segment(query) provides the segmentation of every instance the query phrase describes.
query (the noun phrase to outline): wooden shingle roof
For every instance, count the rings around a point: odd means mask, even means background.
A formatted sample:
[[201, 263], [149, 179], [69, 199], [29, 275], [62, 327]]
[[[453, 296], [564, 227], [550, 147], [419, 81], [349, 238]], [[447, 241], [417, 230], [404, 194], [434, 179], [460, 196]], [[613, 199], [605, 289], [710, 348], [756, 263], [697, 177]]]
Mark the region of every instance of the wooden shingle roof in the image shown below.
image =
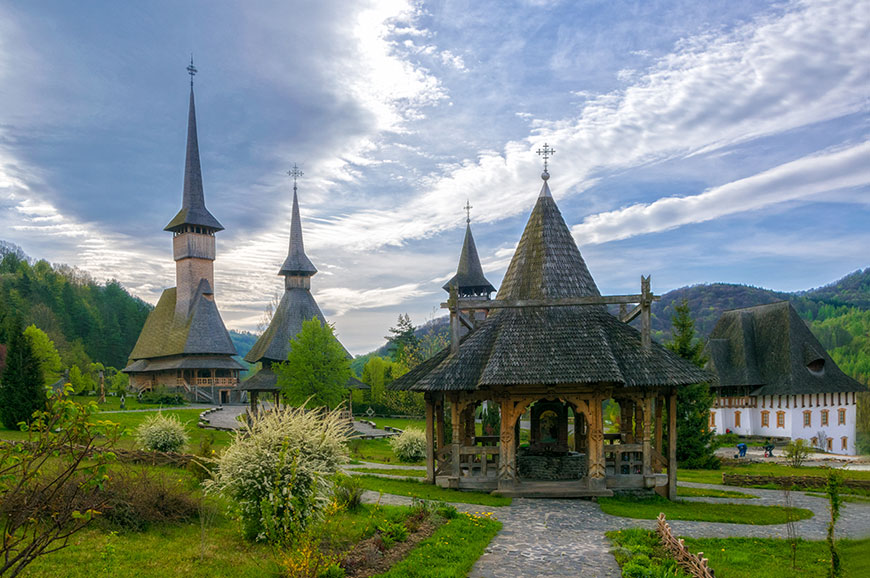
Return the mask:
[[718, 385], [725, 390], [736, 387], [750, 390], [751, 395], [788, 395], [833, 392], [865, 391], [866, 387], [844, 374], [818, 341], [790, 303], [784, 301], [770, 304], [732, 310], [724, 312], [711, 333], [707, 348], [710, 361], [708, 367], [718, 375]]
[[[393, 388], [420, 391], [472, 390], [515, 385], [562, 385], [607, 383], [616, 386], [635, 387], [676, 386], [708, 381], [708, 374], [656, 343], [648, 349], [642, 348], [640, 332], [611, 315], [603, 305], [503, 308], [494, 310], [479, 328], [464, 339], [454, 355], [447, 348], [393, 383]], [[545, 182], [504, 278], [496, 300], [554, 299], [600, 296], [598, 289]]]
[[[156, 307], [149, 315], [130, 356], [131, 361], [181, 355], [236, 355], [236, 350], [226, 329], [211, 294], [210, 286], [206, 280], [202, 280], [187, 316], [176, 315], [176, 288], [169, 288], [164, 291]], [[130, 365], [125, 371], [134, 366]]]
[[466, 228], [464, 241], [456, 274], [444, 285], [443, 289], [449, 292], [451, 287], [456, 286], [460, 296], [490, 294], [496, 290], [484, 275], [469, 222]]

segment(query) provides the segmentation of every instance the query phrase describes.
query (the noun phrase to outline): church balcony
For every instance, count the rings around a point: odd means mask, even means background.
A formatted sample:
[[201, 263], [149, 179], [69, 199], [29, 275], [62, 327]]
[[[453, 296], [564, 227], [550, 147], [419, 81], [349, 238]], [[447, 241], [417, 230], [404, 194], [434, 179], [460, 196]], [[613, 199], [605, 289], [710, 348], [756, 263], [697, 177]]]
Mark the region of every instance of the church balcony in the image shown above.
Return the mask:
[[[198, 377], [193, 379], [193, 385], [200, 387], [209, 387], [213, 385], [217, 387], [235, 387], [239, 382], [237, 378], [233, 377], [217, 377], [213, 379], [209, 377]], [[181, 387], [187, 382], [183, 379], [179, 378], [178, 383]]]

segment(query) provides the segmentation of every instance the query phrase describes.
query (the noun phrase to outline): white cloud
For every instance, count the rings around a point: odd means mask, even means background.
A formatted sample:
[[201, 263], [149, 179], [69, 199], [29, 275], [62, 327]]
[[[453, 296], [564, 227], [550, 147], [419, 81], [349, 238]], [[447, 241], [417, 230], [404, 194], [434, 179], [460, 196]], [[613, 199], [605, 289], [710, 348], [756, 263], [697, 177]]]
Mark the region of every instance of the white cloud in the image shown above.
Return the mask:
[[666, 197], [649, 204], [637, 204], [618, 210], [591, 216], [571, 230], [580, 244], [600, 243], [667, 230], [691, 223], [698, 223], [741, 212], [754, 211], [773, 205], [805, 198], [825, 192], [870, 185], [870, 141], [844, 149], [808, 156], [749, 177], [714, 188], [697, 195], [681, 197]]

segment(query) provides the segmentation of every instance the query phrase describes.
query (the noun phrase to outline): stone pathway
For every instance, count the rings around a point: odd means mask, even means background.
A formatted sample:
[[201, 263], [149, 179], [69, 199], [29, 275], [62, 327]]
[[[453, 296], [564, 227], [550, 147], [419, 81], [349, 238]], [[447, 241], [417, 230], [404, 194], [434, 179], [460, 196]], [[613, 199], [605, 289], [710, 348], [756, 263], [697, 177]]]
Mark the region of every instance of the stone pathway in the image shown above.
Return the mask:
[[246, 412], [248, 405], [225, 405], [206, 415], [205, 420], [213, 427], [232, 430], [239, 429], [242, 424], [236, 418]]
[[[603, 513], [597, 503], [586, 500], [552, 500], [515, 498], [511, 506], [495, 508], [468, 504], [453, 504], [461, 511], [472, 512], [491, 511], [503, 524], [503, 528], [490, 544], [470, 573], [471, 578], [537, 578], [541, 577], [618, 578], [621, 573], [610, 551], [610, 543], [603, 534], [608, 531], [634, 527], [655, 528], [655, 520], [640, 520], [611, 516]], [[676, 535], [690, 537], [786, 537], [786, 525], [749, 525], [668, 520]], [[807, 540], [821, 540], [825, 538], [828, 509], [826, 499], [793, 492], [792, 505], [813, 511], [815, 517], [795, 523], [798, 535]], [[839, 538], [870, 538], [870, 503], [844, 503], [836, 530]], [[700, 503], [744, 503], [760, 505], [783, 505], [783, 492], [775, 490], [765, 490], [708, 484], [679, 483], [689, 487], [737, 490], [759, 496], [755, 499], [684, 498]], [[363, 498], [365, 502], [398, 505], [411, 505], [411, 498], [366, 491]]]

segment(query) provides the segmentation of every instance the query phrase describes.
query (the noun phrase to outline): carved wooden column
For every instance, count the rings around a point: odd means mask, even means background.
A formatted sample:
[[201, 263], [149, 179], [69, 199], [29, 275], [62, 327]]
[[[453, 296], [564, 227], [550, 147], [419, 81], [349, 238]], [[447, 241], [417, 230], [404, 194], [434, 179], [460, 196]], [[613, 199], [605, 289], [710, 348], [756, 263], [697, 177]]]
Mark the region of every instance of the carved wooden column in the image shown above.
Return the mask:
[[589, 486], [590, 489], [606, 489], [606, 475], [605, 460], [603, 448], [604, 443], [603, 428], [603, 422], [602, 399], [597, 396], [590, 401], [590, 413], [589, 434], [587, 440], [587, 451]]
[[500, 453], [498, 480], [498, 485], [500, 489], [514, 484], [516, 480], [516, 467], [515, 460], [516, 456], [515, 435], [515, 426], [517, 417], [514, 414], [514, 402], [508, 399], [501, 402], [501, 421], [499, 447]]
[[643, 439], [645, 423], [651, 414], [646, 412], [646, 398], [643, 398], [643, 401], [639, 402], [635, 402], [634, 411], [634, 435], [635, 443]]
[[445, 437], [444, 430], [445, 426], [444, 421], [444, 405], [443, 394], [438, 394], [438, 396], [435, 400], [435, 414], [436, 436], [436, 447], [435, 445], [436, 452], [444, 448], [445, 444]]
[[426, 393], [425, 398], [426, 440], [426, 481], [429, 483], [435, 483], [435, 430], [434, 404], [430, 394]]
[[676, 412], [677, 414], [676, 403], [677, 399], [676, 392], [672, 392], [669, 396], [668, 415], [668, 493], [667, 497], [671, 500], [676, 500], [677, 496], [677, 468], [676, 445], [677, 430], [676, 425]]
[[474, 445], [474, 439], [476, 431], [475, 428], [475, 417], [474, 417], [476, 406], [474, 403], [470, 403], [463, 411], [464, 417], [464, 438], [463, 443], [468, 446]]
[[[662, 448], [663, 435], [662, 410], [664, 402], [664, 398], [661, 396], [656, 396], [655, 401], [655, 448], [663, 458], [666, 453]], [[661, 469], [657, 468], [657, 474]]]
[[653, 474], [652, 465], [652, 456], [651, 452], [652, 446], [652, 395], [647, 393], [643, 399], [642, 411], [642, 429], [643, 451], [643, 476], [649, 476]]
[[632, 426], [634, 410], [634, 403], [631, 399], [625, 398], [614, 400], [619, 404], [620, 412], [620, 437], [622, 443], [634, 443], [633, 427]]
[[462, 445], [462, 417], [463, 413], [460, 408], [457, 398], [453, 398], [450, 404], [452, 428], [452, 476], [459, 478], [461, 472], [460, 467], [460, 449]]

